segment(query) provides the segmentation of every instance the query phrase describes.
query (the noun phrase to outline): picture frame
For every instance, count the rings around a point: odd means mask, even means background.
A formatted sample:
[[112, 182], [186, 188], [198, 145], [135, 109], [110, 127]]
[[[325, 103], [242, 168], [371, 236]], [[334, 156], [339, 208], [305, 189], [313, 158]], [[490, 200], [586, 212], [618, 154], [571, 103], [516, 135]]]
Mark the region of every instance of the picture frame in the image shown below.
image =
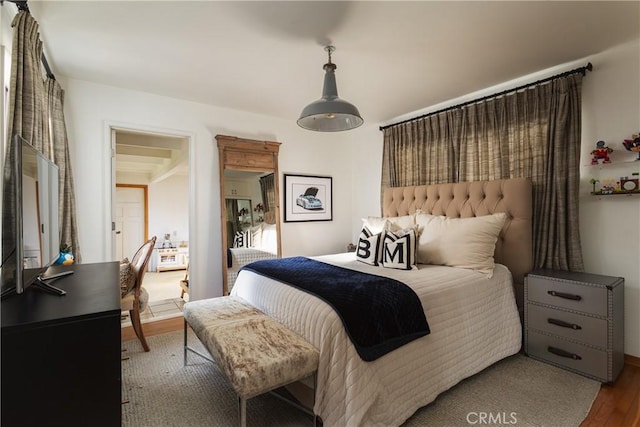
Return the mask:
[[328, 176], [320, 176], [293, 174], [284, 174], [284, 222], [332, 221], [332, 177]]

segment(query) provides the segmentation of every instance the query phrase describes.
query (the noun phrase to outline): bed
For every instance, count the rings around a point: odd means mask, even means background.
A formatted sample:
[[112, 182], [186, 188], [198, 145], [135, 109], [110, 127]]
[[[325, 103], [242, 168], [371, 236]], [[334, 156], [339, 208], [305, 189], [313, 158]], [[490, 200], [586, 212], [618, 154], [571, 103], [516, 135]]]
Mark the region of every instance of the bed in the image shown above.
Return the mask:
[[524, 275], [532, 266], [531, 233], [531, 183], [523, 179], [505, 180], [393, 188], [386, 190], [383, 199], [383, 216], [390, 218], [425, 215], [441, 218], [476, 218], [501, 214], [505, 219], [495, 243], [495, 265], [489, 274], [478, 270], [422, 263], [409, 270], [388, 269], [363, 263], [352, 253], [313, 257], [317, 261], [354, 270], [397, 279], [409, 285], [420, 299], [430, 327], [430, 333], [370, 362], [362, 360], [344, 328], [341, 319], [331, 306], [313, 295], [251, 271], [241, 270], [232, 291], [311, 342], [320, 352], [314, 412], [323, 420], [325, 426], [345, 426], [350, 425], [385, 426], [400, 425], [418, 409], [434, 400], [440, 393], [498, 361], [518, 352], [521, 346], [521, 327], [516, 298], [521, 293]]
[[242, 267], [252, 262], [260, 260], [277, 258], [277, 233], [276, 224], [264, 222], [254, 227], [249, 231], [252, 233], [251, 244], [247, 247], [234, 247], [228, 248], [227, 262], [227, 282], [230, 290], [232, 289], [237, 277], [238, 273]]

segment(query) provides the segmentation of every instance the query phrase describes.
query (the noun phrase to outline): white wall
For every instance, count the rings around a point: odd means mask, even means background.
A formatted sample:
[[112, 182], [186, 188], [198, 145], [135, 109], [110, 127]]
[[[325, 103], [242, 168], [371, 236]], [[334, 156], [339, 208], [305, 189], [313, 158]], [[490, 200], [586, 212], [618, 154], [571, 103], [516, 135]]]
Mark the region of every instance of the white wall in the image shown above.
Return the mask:
[[[583, 79], [582, 165], [589, 164], [589, 154], [598, 140], [605, 140], [614, 150], [612, 159], [629, 159], [621, 143], [623, 139], [629, 139], [632, 133], [640, 133], [640, 39], [604, 52], [490, 88], [416, 112], [406, 114], [396, 120], [408, 118], [490, 94], [585, 65], [589, 61], [593, 63], [595, 69]], [[583, 166], [581, 170], [580, 228], [585, 271], [597, 274], [625, 277], [625, 353], [640, 357], [640, 195], [603, 198], [591, 197], [589, 180], [599, 167]], [[372, 128], [362, 134], [363, 138], [353, 142], [354, 190], [354, 211], [353, 232], [355, 237], [361, 225], [357, 218], [366, 215], [378, 208], [377, 202], [380, 196], [380, 169], [383, 138], [381, 133]], [[614, 176], [631, 175], [631, 171], [640, 171], [640, 162], [608, 167], [604, 174]], [[371, 164], [371, 169], [362, 167]]]
[[172, 176], [159, 182], [150, 183], [148, 188], [149, 236], [157, 236], [157, 242], [160, 243], [164, 241], [164, 235], [168, 233], [173, 244], [177, 246], [180, 242], [189, 240], [189, 225], [188, 208], [189, 204], [188, 181], [188, 177], [183, 175], [172, 175]]
[[80, 243], [84, 263], [106, 261], [111, 259], [110, 229], [111, 215], [110, 158], [108, 125], [116, 123], [127, 127], [192, 136], [190, 182], [192, 189], [190, 228], [190, 246], [191, 276], [193, 284], [191, 297], [195, 299], [221, 295], [222, 291], [218, 154], [214, 138], [217, 133], [261, 140], [272, 140], [281, 142], [279, 161], [281, 182], [283, 173], [300, 173], [333, 176], [333, 222], [282, 223], [282, 247], [284, 255], [316, 255], [344, 251], [345, 244], [352, 239], [352, 188], [351, 153], [345, 148], [361, 134], [367, 134], [366, 129], [357, 129], [343, 134], [307, 132], [296, 125], [295, 118], [284, 120], [179, 100], [72, 79], [61, 79], [61, 84], [65, 90], [65, 110], [75, 184]]
[[[640, 195], [626, 196], [593, 197], [589, 195], [591, 189], [590, 178], [599, 176], [616, 178], [640, 171], [640, 162], [613, 164], [607, 167], [583, 166], [581, 172], [580, 226], [585, 270], [588, 272], [625, 278], [625, 353], [640, 357]], [[595, 70], [584, 79], [583, 94], [582, 165], [589, 165], [591, 158], [589, 154], [598, 140], [605, 140], [614, 151], [611, 156], [613, 162], [635, 159], [635, 154], [627, 152], [622, 145], [622, 140], [631, 138], [632, 133], [640, 134], [640, 39], [636, 41], [604, 52], [591, 58]]]

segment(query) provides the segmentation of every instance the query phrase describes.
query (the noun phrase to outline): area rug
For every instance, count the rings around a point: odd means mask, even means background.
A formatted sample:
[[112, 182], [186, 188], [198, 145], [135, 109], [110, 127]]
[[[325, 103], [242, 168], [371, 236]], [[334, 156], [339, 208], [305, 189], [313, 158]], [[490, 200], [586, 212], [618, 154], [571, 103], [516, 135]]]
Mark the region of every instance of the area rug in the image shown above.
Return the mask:
[[[403, 426], [486, 426], [490, 425], [576, 427], [584, 420], [600, 388], [600, 383], [520, 355], [515, 355], [497, 363], [440, 395], [434, 402], [418, 410]], [[179, 426], [237, 426], [238, 420], [236, 396], [216, 365], [190, 353], [188, 366], [183, 367], [183, 333], [179, 331], [146, 338], [152, 351], [145, 353], [137, 340], [123, 341], [124, 357], [130, 357], [122, 362], [122, 399], [129, 402], [122, 405], [122, 426], [142, 427]], [[311, 416], [268, 394], [251, 399], [247, 403], [248, 426], [283, 427], [312, 426]], [[207, 353], [195, 336], [190, 331], [189, 344], [203, 353]]]

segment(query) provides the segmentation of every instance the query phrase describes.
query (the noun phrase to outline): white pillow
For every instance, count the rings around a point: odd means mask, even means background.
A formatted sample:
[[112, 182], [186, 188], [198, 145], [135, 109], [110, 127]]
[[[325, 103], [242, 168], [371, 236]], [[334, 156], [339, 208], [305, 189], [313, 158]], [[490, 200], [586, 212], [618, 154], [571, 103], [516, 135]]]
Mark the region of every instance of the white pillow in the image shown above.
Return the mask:
[[384, 235], [382, 266], [388, 268], [400, 269], [404, 270], [417, 269], [416, 262], [416, 232], [414, 227], [396, 232], [387, 231]]
[[263, 223], [262, 226], [261, 244], [260, 249], [273, 254], [277, 254], [277, 244], [278, 240], [277, 235], [277, 229], [275, 224], [271, 224]]
[[415, 225], [415, 215], [404, 215], [406, 216], [392, 217], [370, 217], [362, 218], [363, 226], [367, 227], [374, 235], [384, 230], [393, 231], [397, 231], [410, 228]]
[[251, 246], [255, 248], [260, 249], [262, 246], [262, 237], [263, 223], [262, 223], [258, 225], [250, 228], [251, 234]]
[[383, 233], [372, 233], [366, 226], [361, 230], [356, 249], [356, 259], [360, 261], [371, 265], [378, 266], [381, 259], [382, 247], [382, 239]]
[[421, 231], [418, 241], [418, 263], [444, 265], [477, 270], [492, 276], [495, 264], [493, 256], [497, 239], [506, 219], [506, 214], [502, 213], [468, 218], [451, 218], [418, 212], [416, 216], [416, 222]]

